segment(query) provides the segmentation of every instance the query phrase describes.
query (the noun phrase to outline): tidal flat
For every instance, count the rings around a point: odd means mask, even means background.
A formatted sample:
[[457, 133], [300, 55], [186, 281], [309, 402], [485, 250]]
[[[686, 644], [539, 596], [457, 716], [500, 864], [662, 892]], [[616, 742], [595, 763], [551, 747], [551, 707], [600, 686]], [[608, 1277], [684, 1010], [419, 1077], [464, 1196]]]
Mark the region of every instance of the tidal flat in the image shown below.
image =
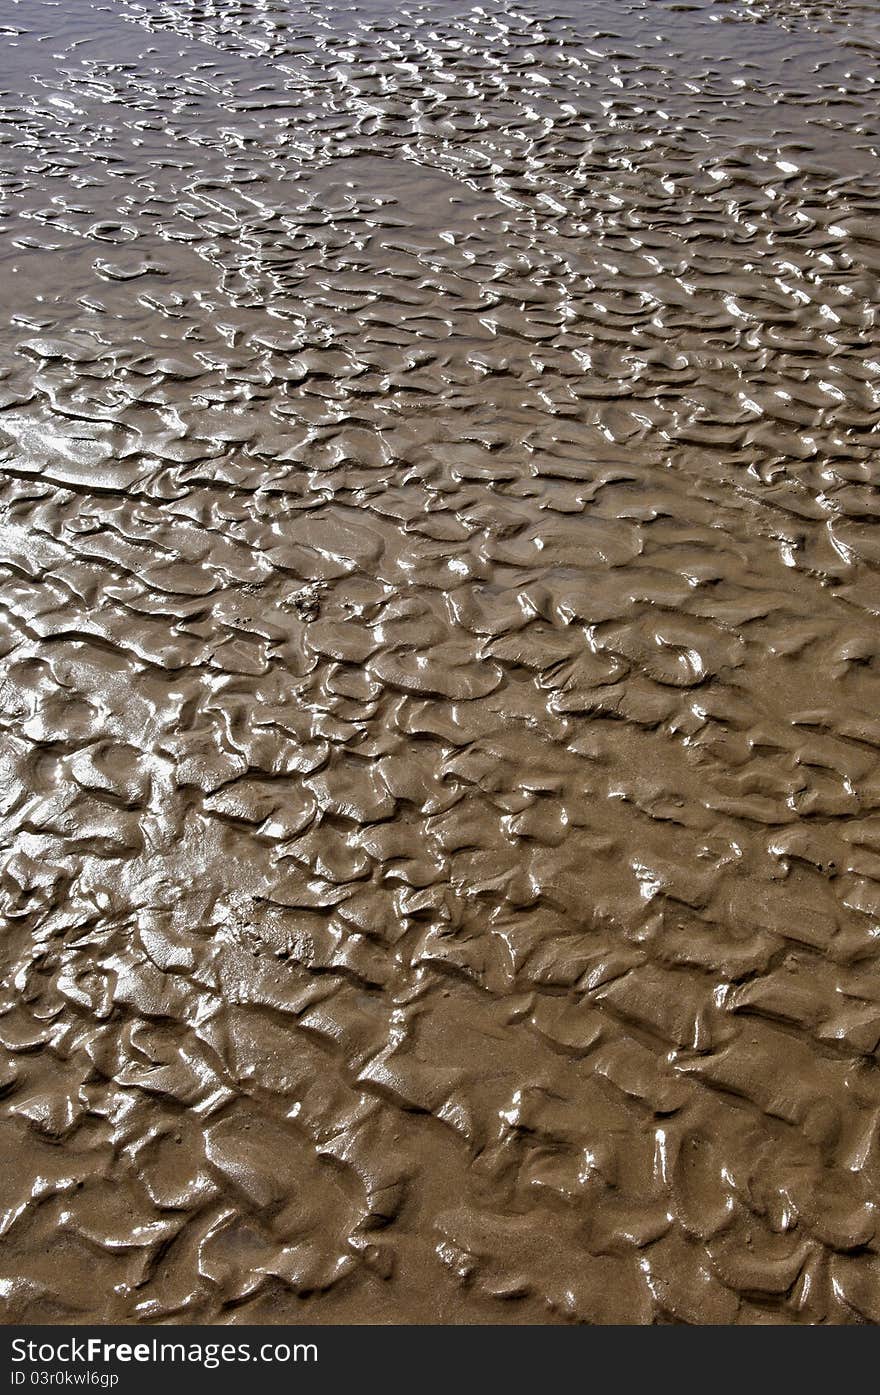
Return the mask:
[[6, 1323], [854, 1324], [880, 1322], [880, 216], [880, 8], [857, 0], [586, 0], [397, 4], [384, 0], [0, 0], [0, 1234], [0, 1313]]

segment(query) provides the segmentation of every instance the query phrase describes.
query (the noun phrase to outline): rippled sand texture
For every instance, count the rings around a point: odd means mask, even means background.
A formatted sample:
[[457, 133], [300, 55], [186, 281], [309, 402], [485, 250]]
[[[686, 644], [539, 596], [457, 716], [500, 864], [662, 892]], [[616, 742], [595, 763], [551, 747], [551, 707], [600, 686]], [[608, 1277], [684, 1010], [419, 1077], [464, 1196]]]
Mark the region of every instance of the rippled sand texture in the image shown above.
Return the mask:
[[3, 2], [0, 99], [2, 177], [3, 933], [0, 1277], [7, 1321], [851, 1322], [880, 1321], [880, 541], [878, 500], [880, 17], [876, 4], [704, 3], [444, 4]]

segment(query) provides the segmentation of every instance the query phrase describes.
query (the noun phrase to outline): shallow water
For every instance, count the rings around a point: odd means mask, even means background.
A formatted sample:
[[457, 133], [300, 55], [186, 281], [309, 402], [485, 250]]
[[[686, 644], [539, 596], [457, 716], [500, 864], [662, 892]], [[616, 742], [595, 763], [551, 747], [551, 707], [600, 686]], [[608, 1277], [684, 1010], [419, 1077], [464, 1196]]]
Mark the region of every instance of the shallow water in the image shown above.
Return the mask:
[[7, 1321], [850, 1322], [880, 1320], [880, 961], [880, 547], [877, 457], [880, 440], [880, 14], [875, 4], [634, 0], [452, 4], [0, 0], [0, 189], [3, 702], [2, 1289]]

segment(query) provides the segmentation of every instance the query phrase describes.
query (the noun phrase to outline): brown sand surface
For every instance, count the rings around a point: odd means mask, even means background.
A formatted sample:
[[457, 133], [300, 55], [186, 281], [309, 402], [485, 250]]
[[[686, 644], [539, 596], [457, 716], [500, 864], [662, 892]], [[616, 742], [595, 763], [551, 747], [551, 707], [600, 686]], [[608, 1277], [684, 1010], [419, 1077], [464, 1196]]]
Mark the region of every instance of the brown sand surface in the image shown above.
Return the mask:
[[5, 1322], [855, 1323], [880, 1321], [880, 165], [880, 6], [851, 0], [585, 0], [394, 4], [389, 0], [0, 0], [0, 615], [3, 853], [0, 863], [0, 1291]]

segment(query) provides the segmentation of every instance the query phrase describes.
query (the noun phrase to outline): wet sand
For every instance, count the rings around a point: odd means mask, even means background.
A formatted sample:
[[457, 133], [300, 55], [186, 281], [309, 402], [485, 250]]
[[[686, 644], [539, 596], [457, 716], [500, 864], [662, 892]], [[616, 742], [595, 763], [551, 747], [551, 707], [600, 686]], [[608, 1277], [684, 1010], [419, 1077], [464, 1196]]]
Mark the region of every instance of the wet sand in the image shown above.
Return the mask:
[[880, 218], [880, 15], [875, 4], [596, 2], [447, 4], [2, 0], [0, 66], [3, 842], [0, 1025], [0, 1286], [6, 1322], [860, 1323], [880, 1321], [880, 531]]

